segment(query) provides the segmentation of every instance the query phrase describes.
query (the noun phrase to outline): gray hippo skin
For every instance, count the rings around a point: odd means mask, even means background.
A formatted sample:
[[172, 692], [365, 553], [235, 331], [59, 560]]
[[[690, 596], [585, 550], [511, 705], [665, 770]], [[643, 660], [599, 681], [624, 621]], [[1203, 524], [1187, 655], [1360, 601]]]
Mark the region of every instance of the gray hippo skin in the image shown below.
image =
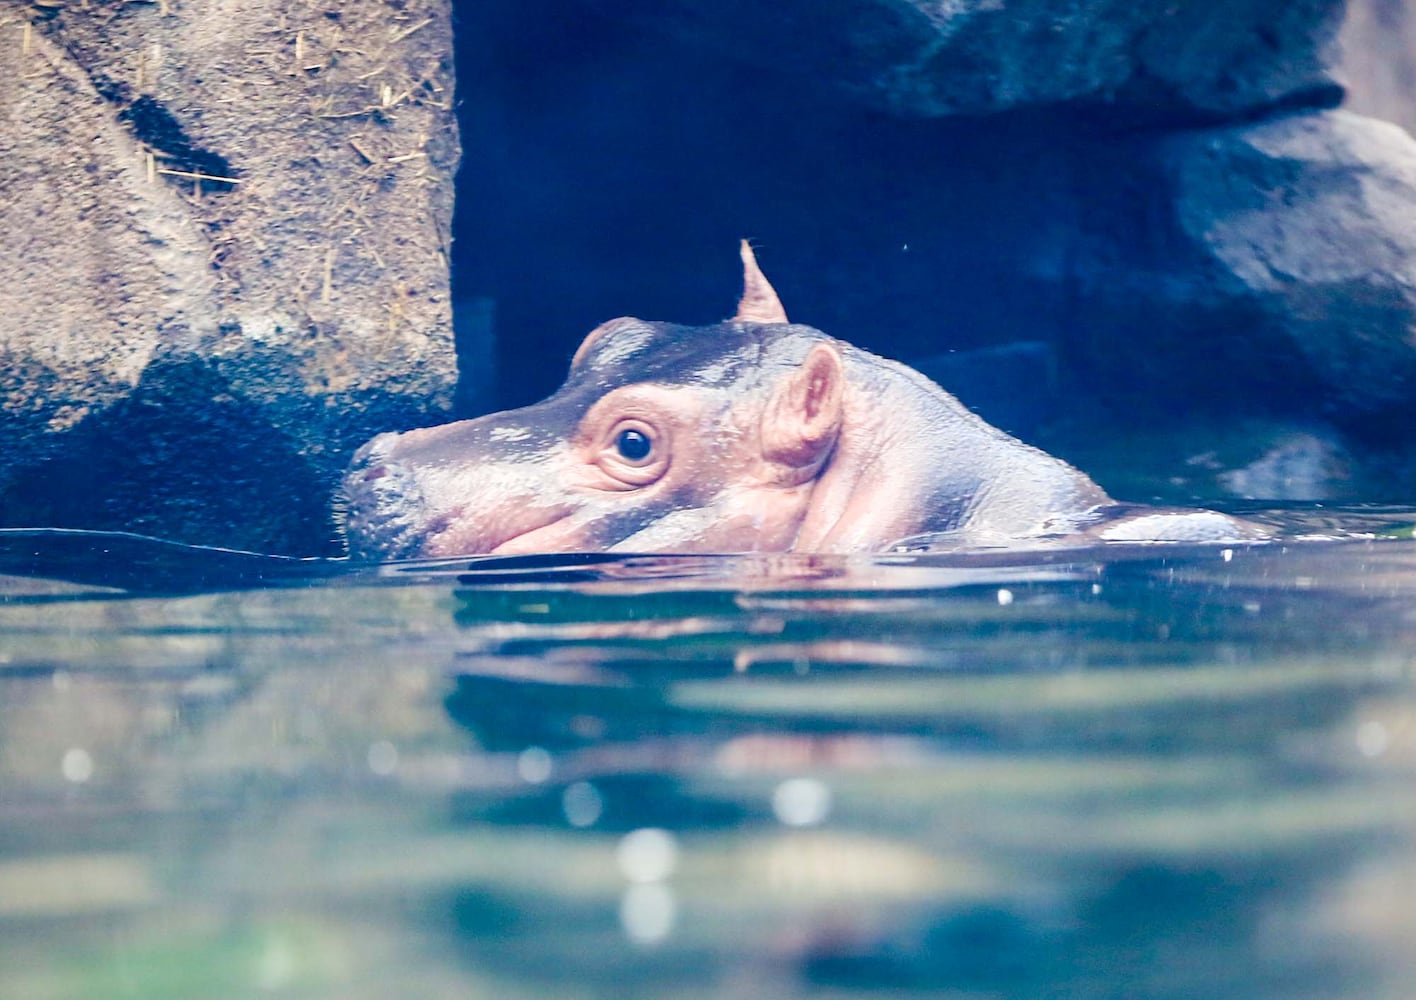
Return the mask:
[[540, 404], [441, 426], [375, 437], [358, 451], [344, 481], [350, 555], [361, 560], [571, 551], [674, 552], [864, 552], [881, 550], [916, 535], [960, 549], [1079, 536], [1130, 539], [1244, 537], [1243, 525], [1221, 514], [1124, 511], [1083, 473], [989, 425], [923, 375], [789, 320], [744, 240], [745, 291], [736, 317], [721, 324], [696, 328], [622, 317], [599, 326], [580, 344], [563, 387]]

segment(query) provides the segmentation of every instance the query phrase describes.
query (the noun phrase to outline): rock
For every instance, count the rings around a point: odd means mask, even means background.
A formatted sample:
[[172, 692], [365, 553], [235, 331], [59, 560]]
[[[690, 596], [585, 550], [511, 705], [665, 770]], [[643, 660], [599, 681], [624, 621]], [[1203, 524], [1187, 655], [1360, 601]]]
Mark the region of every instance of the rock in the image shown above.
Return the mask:
[[1277, 442], [1258, 458], [1241, 467], [1223, 472], [1217, 477], [1225, 489], [1234, 496], [1249, 499], [1302, 501], [1331, 501], [1349, 498], [1353, 474], [1351, 458], [1334, 435], [1308, 432], [1292, 432]]
[[145, 180], [138, 151], [81, 70], [61, 50], [35, 31], [10, 22], [0, 52], [6, 76], [17, 90], [0, 108], [0, 185], [8, 194], [0, 203], [0, 253], [6, 279], [0, 286], [0, 380], [6, 424], [7, 458], [2, 476], [8, 481], [54, 446], [57, 438], [95, 412], [111, 407], [135, 386], [169, 328], [185, 328], [210, 307], [216, 280], [207, 267], [182, 269], [185, 260], [205, 258], [205, 239], [179, 201]]
[[1249, 501], [1261, 503], [1348, 503], [1358, 501], [1402, 501], [1416, 484], [1410, 447], [1399, 453], [1364, 448], [1331, 426], [1314, 421], [1235, 416], [1215, 419], [1199, 408], [1177, 413], [1166, 425], [1154, 427], [1120, 423], [1086, 425], [1075, 428], [1071, 440], [1049, 440], [1079, 462], [1112, 493], [1132, 501], [1179, 505]]
[[1339, 97], [1322, 52], [1340, 24], [1343, 0], [1239, 0], [1218, 10], [1210, 0], [1181, 0], [1161, 5], [1110, 0], [1062, 5], [1044, 0], [847, 0], [824, 9], [812, 1], [686, 0], [646, 4], [625, 0], [585, 0], [604, 15], [710, 45], [733, 56], [843, 93], [877, 108], [908, 116], [980, 115], [1039, 106], [1108, 107], [1110, 115], [1151, 122], [1242, 117], [1286, 104], [1334, 104]]
[[1251, 297], [1323, 386], [1325, 408], [1338, 419], [1349, 421], [1416, 406], [1416, 141], [1398, 127], [1344, 112], [1291, 117], [1197, 141], [1182, 137], [1169, 146], [1176, 151], [1177, 215], [1184, 230], [1225, 279], [1221, 289], [1239, 298]]
[[1279, 415], [1325, 418], [1360, 436], [1378, 437], [1407, 429], [1416, 402], [1416, 141], [1398, 127], [1341, 111], [1286, 116], [1253, 125], [1180, 133], [1106, 150], [1106, 161], [1079, 165], [1081, 237], [1074, 262], [1077, 311], [1072, 357], [1085, 357], [1100, 392], [1152, 410], [1186, 400], [1210, 412], [1258, 407]]
[[327, 11], [256, 0], [235, 8], [210, 0], [179, 4], [38, 5], [0, 16], [0, 69], [9, 83], [0, 116], [0, 254], [0, 353], [8, 460], [0, 477], [0, 523], [141, 530], [183, 540], [289, 552], [333, 551], [329, 490], [353, 447], [377, 430], [441, 419], [450, 404], [456, 376], [446, 271], [453, 179], [459, 154], [452, 105], [450, 12], [444, 0], [360, 1]]

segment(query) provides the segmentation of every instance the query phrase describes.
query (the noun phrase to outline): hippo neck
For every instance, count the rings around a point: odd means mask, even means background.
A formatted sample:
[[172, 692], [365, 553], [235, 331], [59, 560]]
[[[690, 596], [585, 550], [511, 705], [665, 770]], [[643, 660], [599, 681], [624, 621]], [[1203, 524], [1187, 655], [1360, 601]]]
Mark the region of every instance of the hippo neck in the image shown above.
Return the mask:
[[951, 395], [913, 369], [848, 346], [841, 351], [847, 379], [842, 428], [832, 455], [817, 482], [795, 548], [805, 551], [866, 551], [878, 548], [880, 538], [896, 539], [927, 532], [960, 532], [969, 541], [986, 542], [991, 536], [1016, 537], [1066, 530], [1066, 522], [1110, 499], [1087, 477], [1069, 465], [1002, 432], [966, 409]]

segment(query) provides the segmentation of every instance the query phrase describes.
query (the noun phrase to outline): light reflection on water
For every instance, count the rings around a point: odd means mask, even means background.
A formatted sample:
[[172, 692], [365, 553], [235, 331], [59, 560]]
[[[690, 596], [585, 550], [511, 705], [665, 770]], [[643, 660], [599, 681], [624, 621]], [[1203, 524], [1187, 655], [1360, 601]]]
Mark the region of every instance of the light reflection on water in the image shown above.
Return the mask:
[[[742, 996], [1411, 997], [1416, 983], [1416, 541], [1386, 539], [1223, 547], [1139, 547], [846, 560], [802, 557], [524, 559], [412, 565], [365, 572], [150, 547], [145, 542], [1, 535], [0, 589], [0, 997]], [[1348, 533], [1411, 523], [1409, 511], [1311, 513], [1297, 528]]]

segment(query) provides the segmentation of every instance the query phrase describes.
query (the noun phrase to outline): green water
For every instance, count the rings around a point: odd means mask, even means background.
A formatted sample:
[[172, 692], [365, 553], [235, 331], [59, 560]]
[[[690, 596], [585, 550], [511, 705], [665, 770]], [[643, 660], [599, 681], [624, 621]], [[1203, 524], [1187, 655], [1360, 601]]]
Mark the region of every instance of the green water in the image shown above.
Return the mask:
[[[1411, 998], [1416, 979], [1416, 541], [1385, 538], [1228, 548], [1167, 546], [849, 560], [782, 557], [492, 560], [363, 571], [187, 551], [134, 540], [12, 535], [1, 538], [0, 683], [0, 996], [20, 998], [491, 997]], [[1400, 513], [1355, 518], [1358, 529], [1399, 525]]]

